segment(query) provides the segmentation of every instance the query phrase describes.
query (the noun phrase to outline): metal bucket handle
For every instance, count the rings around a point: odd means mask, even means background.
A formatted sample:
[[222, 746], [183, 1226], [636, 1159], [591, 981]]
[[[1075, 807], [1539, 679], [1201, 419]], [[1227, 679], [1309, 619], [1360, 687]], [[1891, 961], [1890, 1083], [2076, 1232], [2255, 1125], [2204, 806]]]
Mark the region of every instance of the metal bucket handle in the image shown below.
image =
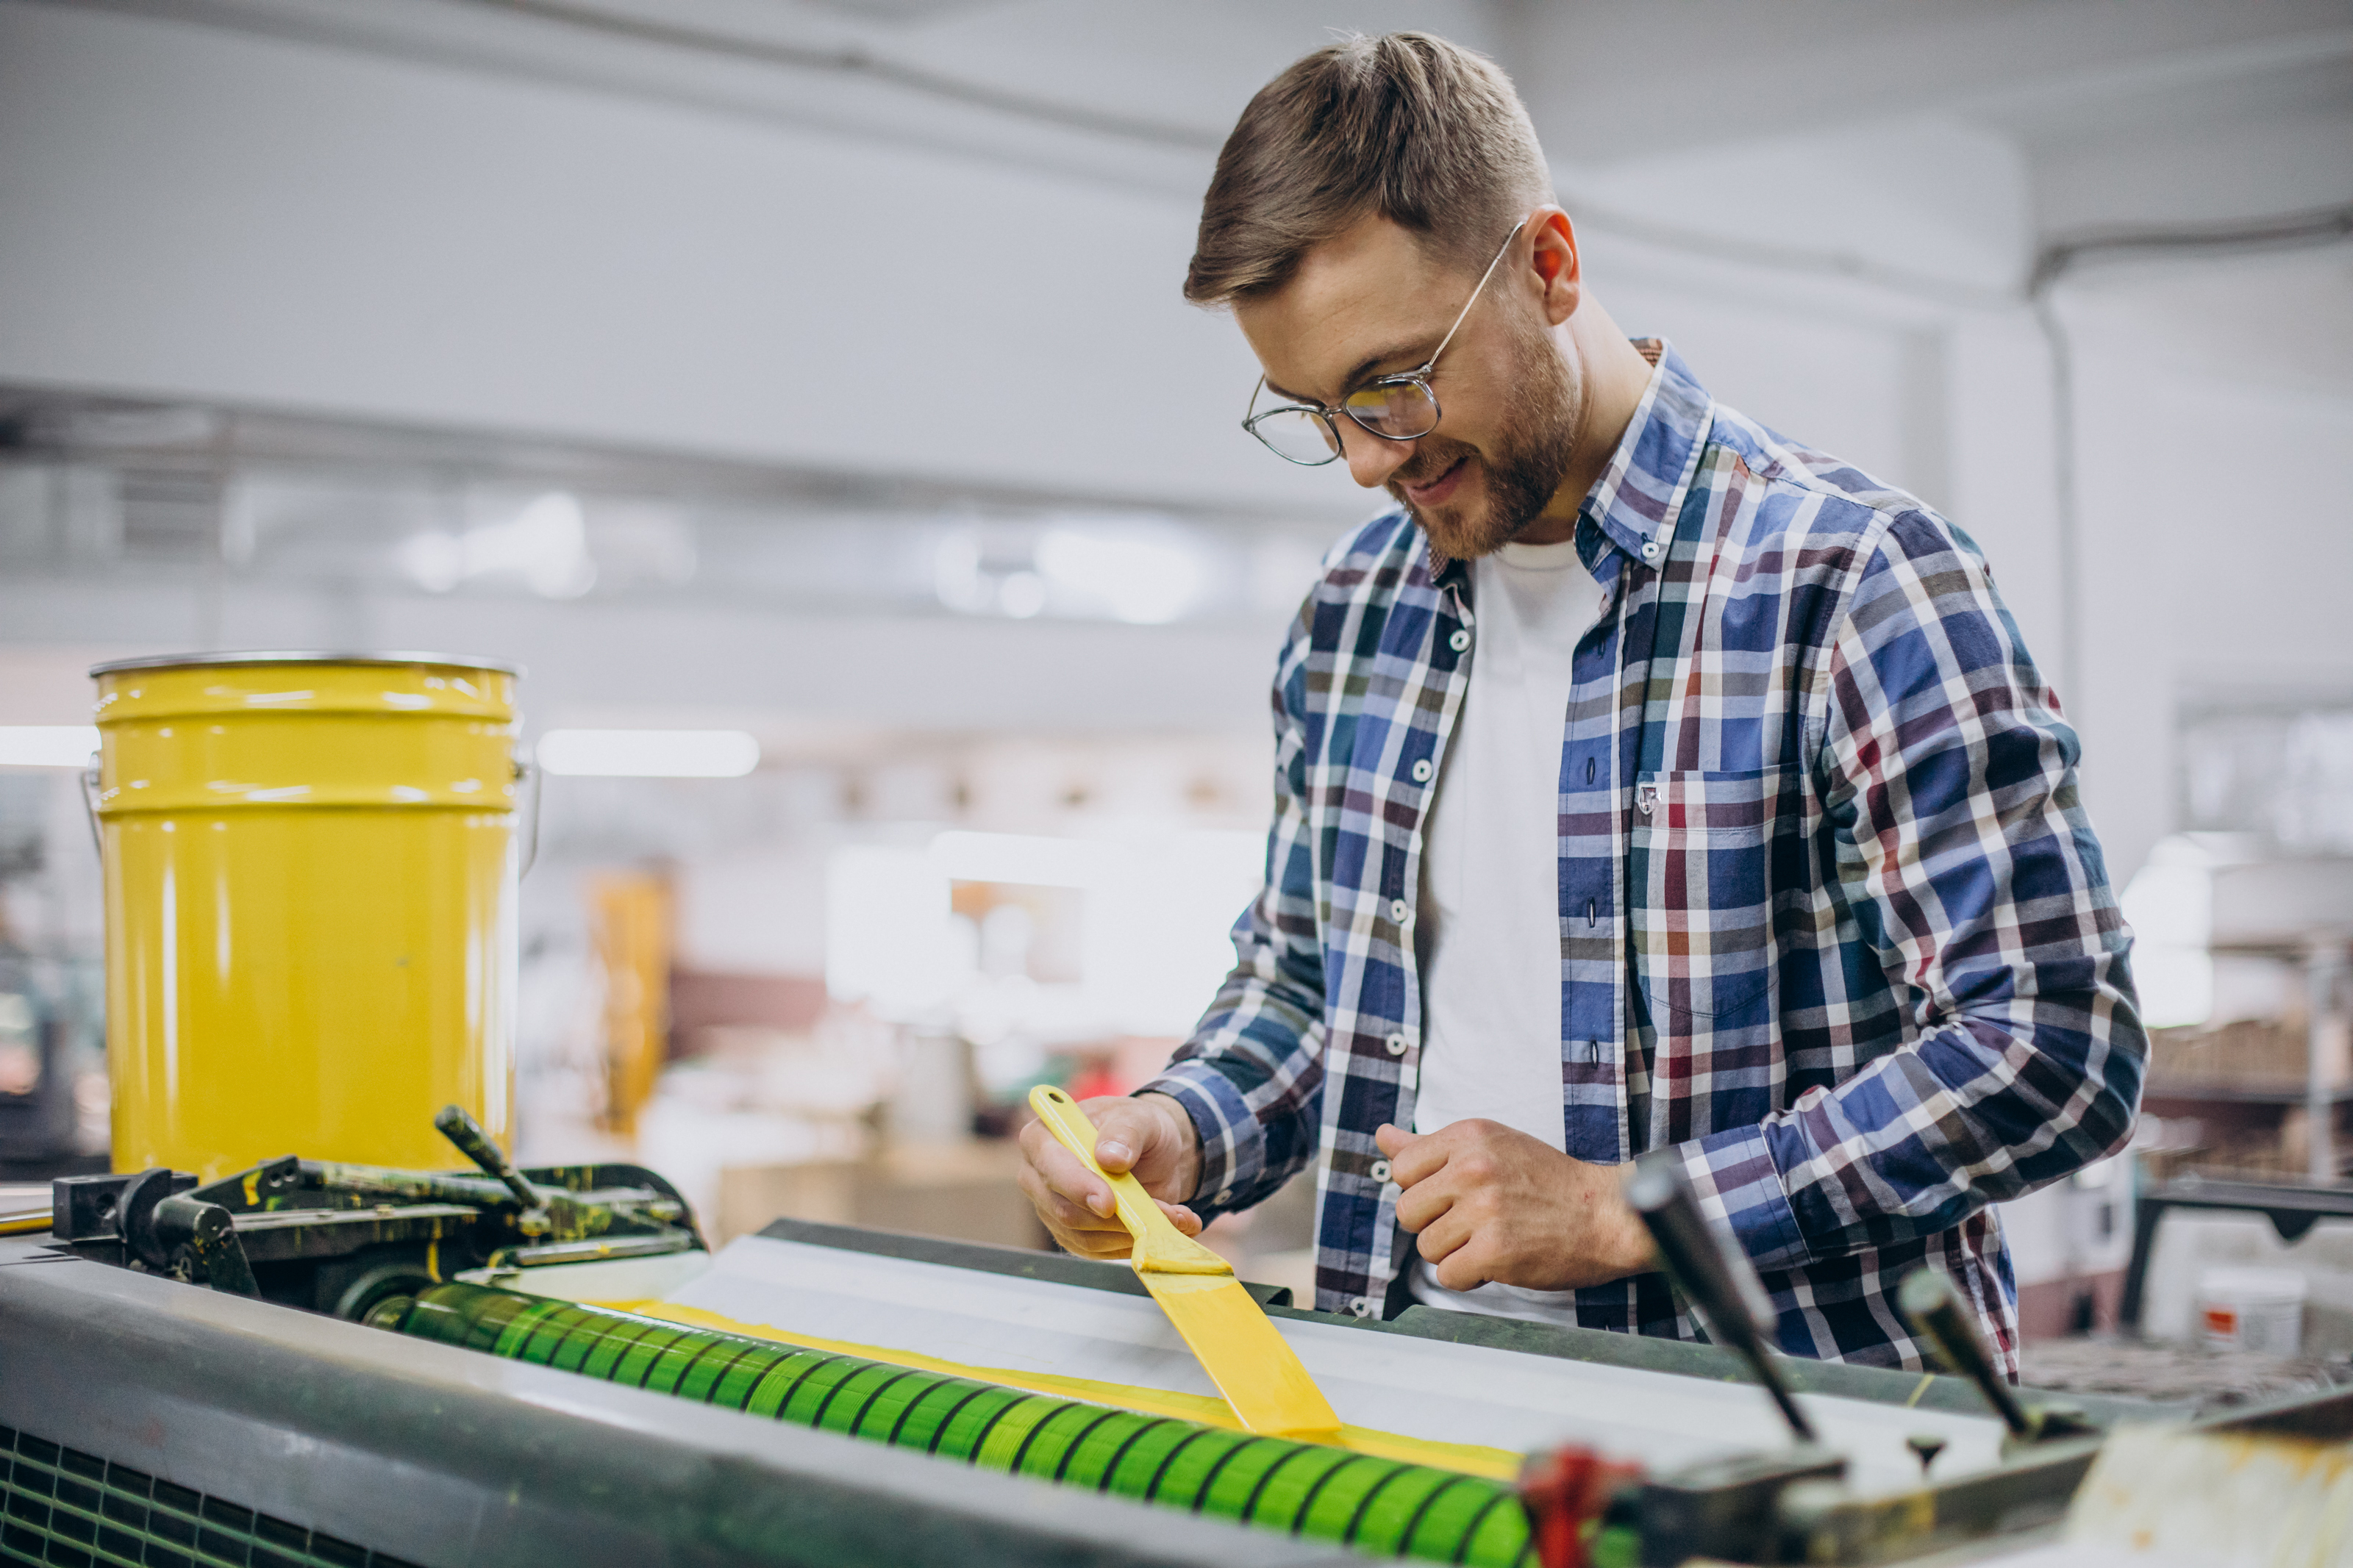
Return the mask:
[[518, 753], [512, 760], [515, 782], [526, 785], [528, 819], [518, 878], [527, 877], [535, 863], [539, 847], [543, 770], [533, 761]]
[[103, 863], [103, 843], [101, 825], [98, 813], [100, 793], [101, 764], [100, 752], [93, 752], [90, 762], [79, 774], [82, 798], [94, 847]]

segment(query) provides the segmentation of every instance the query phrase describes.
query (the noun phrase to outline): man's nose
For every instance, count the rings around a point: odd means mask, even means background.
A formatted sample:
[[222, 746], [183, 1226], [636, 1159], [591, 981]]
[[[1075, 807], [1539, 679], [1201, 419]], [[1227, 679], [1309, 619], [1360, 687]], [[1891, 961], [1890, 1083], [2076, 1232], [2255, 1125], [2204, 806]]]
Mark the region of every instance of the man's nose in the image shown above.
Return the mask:
[[1412, 443], [1387, 440], [1345, 419], [1335, 420], [1339, 428], [1344, 454], [1353, 479], [1359, 486], [1369, 489], [1382, 487], [1412, 455]]

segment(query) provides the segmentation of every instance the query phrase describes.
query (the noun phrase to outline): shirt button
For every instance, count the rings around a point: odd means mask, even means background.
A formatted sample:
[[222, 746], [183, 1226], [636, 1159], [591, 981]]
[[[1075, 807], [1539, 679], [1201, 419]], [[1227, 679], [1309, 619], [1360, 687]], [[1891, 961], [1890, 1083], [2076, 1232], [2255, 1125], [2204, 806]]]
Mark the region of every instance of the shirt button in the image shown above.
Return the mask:
[[1394, 1057], [1402, 1057], [1408, 1048], [1408, 1041], [1406, 1036], [1400, 1032], [1388, 1035], [1386, 1039], [1385, 1044], [1388, 1053]]
[[1376, 1161], [1369, 1170], [1369, 1176], [1377, 1182], [1386, 1184], [1391, 1179], [1391, 1165], [1388, 1160]]
[[1412, 913], [1410, 906], [1402, 899], [1392, 900], [1390, 912], [1393, 922], [1402, 926], [1410, 923]]
[[1427, 782], [1431, 776], [1434, 770], [1431, 763], [1428, 758], [1416, 760], [1411, 768], [1411, 776], [1417, 782]]
[[1641, 552], [1645, 560], [1655, 560], [1660, 552], [1661, 546], [1657, 542], [1653, 541], [1643, 545]]
[[1467, 629], [1458, 628], [1450, 635], [1449, 645], [1452, 650], [1459, 653], [1466, 650], [1470, 647], [1472, 640], [1471, 633]]
[[1366, 1298], [1358, 1297], [1353, 1299], [1348, 1302], [1347, 1310], [1353, 1315], [1358, 1318], [1364, 1318], [1369, 1315], [1370, 1306]]
[[1228, 1203], [1231, 1195], [1229, 1187], [1220, 1190], [1212, 1200], [1213, 1206], [1222, 1206]]

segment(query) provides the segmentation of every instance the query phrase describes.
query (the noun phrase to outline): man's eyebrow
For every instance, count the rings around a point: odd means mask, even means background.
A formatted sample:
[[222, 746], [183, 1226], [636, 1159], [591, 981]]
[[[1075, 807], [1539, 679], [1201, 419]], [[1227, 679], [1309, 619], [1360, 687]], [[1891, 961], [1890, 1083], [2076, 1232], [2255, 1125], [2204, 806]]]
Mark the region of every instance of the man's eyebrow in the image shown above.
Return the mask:
[[[1418, 367], [1429, 358], [1426, 353], [1417, 355], [1417, 344], [1390, 346], [1361, 359], [1340, 383], [1340, 396], [1344, 398], [1379, 366], [1401, 360], [1409, 360], [1411, 366]], [[1315, 400], [1284, 388], [1269, 378], [1266, 382], [1267, 390], [1292, 402], [1314, 405]]]

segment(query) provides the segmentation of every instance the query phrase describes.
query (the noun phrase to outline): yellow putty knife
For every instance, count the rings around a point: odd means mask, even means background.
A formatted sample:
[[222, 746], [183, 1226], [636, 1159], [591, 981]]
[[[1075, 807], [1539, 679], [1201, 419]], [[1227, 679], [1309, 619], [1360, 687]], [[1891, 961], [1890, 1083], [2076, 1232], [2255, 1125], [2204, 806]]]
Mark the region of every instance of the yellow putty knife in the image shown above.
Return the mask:
[[1117, 1215], [1134, 1242], [1130, 1263], [1248, 1431], [1303, 1441], [1335, 1443], [1342, 1437], [1339, 1419], [1288, 1345], [1220, 1256], [1178, 1231], [1134, 1176], [1104, 1173], [1094, 1158], [1096, 1130], [1078, 1105], [1060, 1089], [1042, 1085], [1031, 1090], [1029, 1103], [1053, 1135], [1108, 1184]]

